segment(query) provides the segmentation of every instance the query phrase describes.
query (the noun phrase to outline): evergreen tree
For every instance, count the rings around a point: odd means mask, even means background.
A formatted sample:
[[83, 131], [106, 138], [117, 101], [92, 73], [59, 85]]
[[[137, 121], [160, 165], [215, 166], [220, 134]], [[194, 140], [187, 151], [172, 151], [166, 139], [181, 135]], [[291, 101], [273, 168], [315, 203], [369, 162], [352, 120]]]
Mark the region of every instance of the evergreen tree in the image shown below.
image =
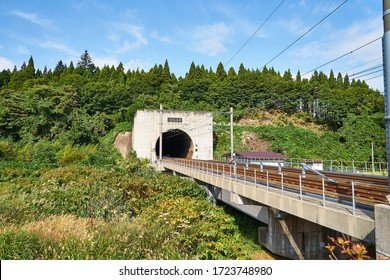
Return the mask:
[[42, 78], [43, 76], [43, 74], [41, 70], [39, 69], [37, 69], [36, 72], [35, 76], [38, 78]]
[[44, 78], [45, 77], [46, 77], [48, 72], [47, 67], [48, 66], [45, 66], [42, 74]]
[[242, 62], [239, 67], [238, 75], [242, 75], [246, 73], [247, 71], [244, 66]]
[[124, 84], [126, 80], [126, 77], [124, 71], [124, 67], [122, 62], [120, 62], [115, 71], [116, 81], [122, 84]]
[[336, 84], [336, 78], [335, 78], [333, 70], [331, 70], [329, 76], [329, 86], [332, 88], [334, 88]]
[[227, 77], [227, 74], [222, 63], [220, 62], [217, 67], [216, 74], [217, 79], [220, 79], [221, 80]]
[[163, 71], [163, 76], [164, 82], [170, 82], [171, 80], [171, 75], [170, 68], [168, 62], [168, 60], [165, 60]]
[[34, 61], [32, 56], [30, 56], [30, 59], [29, 59], [27, 67], [24, 70], [26, 79], [31, 79], [35, 77], [35, 72], [36, 72], [34, 64]]
[[350, 83], [348, 74], [347, 73], [344, 77], [344, 86], [346, 89], [349, 85], [350, 87]]
[[0, 72], [0, 88], [1, 88], [9, 83], [11, 78], [11, 72], [8, 68], [7, 70], [2, 70], [4, 71]]
[[64, 65], [61, 59], [57, 64], [53, 72], [54, 75], [59, 76], [61, 75], [66, 68], [66, 65]]
[[296, 82], [300, 83], [301, 81], [301, 75], [299, 69], [296, 75]]
[[339, 72], [336, 79], [336, 83], [338, 86], [342, 86], [343, 82], [343, 78], [341, 73]]
[[196, 74], [195, 75], [196, 69], [196, 67], [194, 62], [192, 62], [190, 66], [189, 72], [186, 74], [186, 78], [193, 79], [195, 78]]
[[87, 50], [85, 50], [83, 54], [80, 57], [80, 59], [77, 64], [77, 67], [89, 72], [93, 73], [94, 72], [96, 67], [95, 66]]
[[286, 70], [283, 76], [283, 80], [288, 81], [292, 81], [292, 75], [290, 69]]
[[72, 74], [75, 68], [72, 60], [69, 65], [67, 73], [68, 72], [70, 74]]
[[232, 67], [230, 67], [228, 73], [228, 77], [232, 77], [231, 78], [236, 76], [237, 75], [234, 68]]

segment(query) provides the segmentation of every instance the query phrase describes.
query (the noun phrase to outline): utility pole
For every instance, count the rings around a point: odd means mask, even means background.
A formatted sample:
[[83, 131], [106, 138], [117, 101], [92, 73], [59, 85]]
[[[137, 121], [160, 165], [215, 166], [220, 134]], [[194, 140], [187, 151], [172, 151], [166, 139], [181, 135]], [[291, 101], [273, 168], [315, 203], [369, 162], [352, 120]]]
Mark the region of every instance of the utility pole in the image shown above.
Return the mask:
[[163, 136], [163, 107], [161, 103], [160, 105], [160, 131], [159, 148], [159, 159], [160, 165], [162, 162], [162, 146], [163, 138], [162, 140]]
[[[383, 0], [383, 14], [384, 34], [382, 40], [383, 56], [384, 78], [384, 83], [385, 105], [385, 111], [386, 133], [387, 155], [387, 160], [390, 164], [390, 116], [389, 112], [390, 108], [390, 98], [389, 94], [390, 86], [390, 0]], [[390, 191], [390, 184], [388, 184], [389, 193]], [[390, 179], [390, 174], [389, 172], [388, 178]]]
[[375, 170], [374, 155], [374, 142], [371, 143], [372, 155], [372, 172], [374, 176]]
[[233, 160], [233, 153], [234, 149], [233, 147], [234, 143], [233, 139], [234, 141], [233, 134], [233, 109], [231, 106], [230, 111], [230, 133], [231, 149], [230, 153], [231, 155], [231, 160]]

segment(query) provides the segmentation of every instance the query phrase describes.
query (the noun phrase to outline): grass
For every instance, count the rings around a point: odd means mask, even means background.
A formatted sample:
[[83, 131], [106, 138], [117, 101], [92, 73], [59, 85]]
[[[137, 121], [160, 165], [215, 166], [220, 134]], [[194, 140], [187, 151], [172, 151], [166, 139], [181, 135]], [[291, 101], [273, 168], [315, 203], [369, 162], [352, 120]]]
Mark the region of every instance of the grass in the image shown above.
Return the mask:
[[82, 163], [47, 165], [43, 164], [39, 167], [36, 162], [1, 162], [3, 168], [0, 174], [0, 255], [1, 259], [152, 259], [249, 259], [253, 253], [259, 251], [260, 247], [243, 235], [232, 216], [226, 213], [222, 207], [217, 207], [208, 203], [203, 189], [194, 183], [179, 178], [157, 173], [146, 168], [133, 158], [126, 160], [117, 159], [116, 164]]

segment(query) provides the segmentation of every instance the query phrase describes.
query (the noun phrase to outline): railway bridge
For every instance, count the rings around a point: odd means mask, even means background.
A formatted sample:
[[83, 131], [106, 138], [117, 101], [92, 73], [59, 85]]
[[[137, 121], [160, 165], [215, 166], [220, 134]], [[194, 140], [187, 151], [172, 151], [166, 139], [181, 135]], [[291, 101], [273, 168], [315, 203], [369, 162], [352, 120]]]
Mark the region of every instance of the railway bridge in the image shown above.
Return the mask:
[[163, 158], [162, 165], [166, 170], [189, 177], [206, 186], [211, 196], [263, 222], [265, 226], [259, 227], [258, 234], [259, 242], [273, 253], [293, 259], [326, 259], [328, 254], [324, 247], [329, 241], [328, 236], [339, 236], [343, 234], [351, 237], [358, 242], [365, 242], [376, 245], [377, 257], [389, 257], [390, 210], [386, 196], [388, 195], [387, 178], [326, 172], [320, 173], [314, 170], [299, 169], [223, 162], [217, 161], [208, 161], [180, 158]]
[[322, 172], [320, 173], [307, 167], [298, 169], [279, 166], [266, 166], [260, 163], [255, 165], [213, 161], [213, 112], [193, 112], [166, 110], [159, 110], [140, 110], [136, 112], [132, 137], [132, 149], [136, 152], [138, 157], [147, 158], [158, 170], [171, 172], [192, 178], [206, 187], [210, 196], [231, 206], [265, 223], [258, 231], [259, 243], [274, 253], [293, 259], [327, 259], [327, 253], [324, 247], [329, 241], [327, 236], [348, 235], [360, 241], [375, 244], [378, 256], [390, 257], [390, 206], [386, 197], [389, 195], [387, 178], [370, 176]]

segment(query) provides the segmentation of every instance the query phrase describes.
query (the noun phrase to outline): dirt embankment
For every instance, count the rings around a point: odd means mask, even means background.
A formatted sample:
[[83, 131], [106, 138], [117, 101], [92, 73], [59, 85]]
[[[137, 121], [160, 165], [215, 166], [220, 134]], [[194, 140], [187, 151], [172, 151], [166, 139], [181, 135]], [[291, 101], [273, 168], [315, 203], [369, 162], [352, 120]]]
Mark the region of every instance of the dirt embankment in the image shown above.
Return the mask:
[[269, 151], [269, 148], [271, 144], [271, 142], [261, 139], [255, 133], [251, 132], [243, 132], [241, 142], [244, 147], [248, 147], [250, 150], [251, 151]]
[[297, 127], [310, 130], [314, 132], [319, 134], [324, 132], [325, 128], [322, 126], [311, 122], [309, 118], [303, 112], [299, 112], [290, 116], [286, 114], [281, 112], [271, 111], [272, 112], [264, 111], [254, 112], [251, 116], [241, 118], [236, 125], [241, 126], [285, 126], [290, 123]]

